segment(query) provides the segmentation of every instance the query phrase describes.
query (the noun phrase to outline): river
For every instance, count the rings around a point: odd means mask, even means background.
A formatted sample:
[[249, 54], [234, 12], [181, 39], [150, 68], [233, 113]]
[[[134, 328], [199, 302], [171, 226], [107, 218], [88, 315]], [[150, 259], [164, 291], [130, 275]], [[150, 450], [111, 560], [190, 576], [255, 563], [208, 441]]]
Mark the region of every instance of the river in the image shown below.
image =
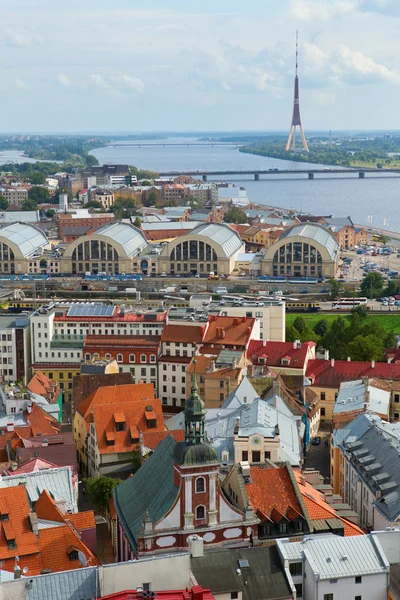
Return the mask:
[[[371, 175], [366, 174], [365, 179], [359, 179], [357, 174], [339, 175], [325, 173], [315, 176], [315, 180], [308, 180], [306, 175], [286, 175], [260, 176], [260, 180], [256, 181], [250, 176], [225, 176], [220, 179], [233, 182], [237, 185], [246, 187], [250, 201], [257, 203], [295, 209], [313, 214], [332, 215], [336, 217], [350, 216], [356, 224], [369, 225], [394, 231], [400, 232], [400, 178], [395, 176]], [[223, 146], [172, 146], [168, 147], [154, 146], [133, 147], [128, 145], [100, 147], [91, 152], [101, 163], [117, 163], [134, 165], [140, 168], [159, 171], [199, 170], [238, 169], [304, 169], [322, 166], [308, 163], [299, 163], [242, 153], [235, 147]], [[172, 138], [164, 141], [169, 142], [185, 140]], [[218, 179], [209, 177], [209, 181]], [[194, 142], [193, 138], [186, 141]], [[367, 219], [372, 216], [372, 222]]]

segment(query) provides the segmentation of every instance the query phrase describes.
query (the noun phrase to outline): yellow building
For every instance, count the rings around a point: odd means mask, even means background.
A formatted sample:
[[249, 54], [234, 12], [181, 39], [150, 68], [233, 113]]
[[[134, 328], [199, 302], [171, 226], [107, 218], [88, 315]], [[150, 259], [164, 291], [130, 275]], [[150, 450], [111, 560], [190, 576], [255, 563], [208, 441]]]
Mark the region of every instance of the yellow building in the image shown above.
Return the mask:
[[93, 196], [93, 201], [95, 201], [101, 203], [104, 209], [107, 210], [111, 209], [114, 204], [114, 194], [111, 192], [107, 190], [97, 190]]
[[32, 365], [32, 375], [40, 371], [50, 379], [54, 379], [58, 383], [60, 388], [64, 391], [64, 402], [70, 402], [72, 398], [73, 384], [73, 380], [80, 370], [80, 364], [61, 364], [53, 363], [51, 364], [36, 364]]

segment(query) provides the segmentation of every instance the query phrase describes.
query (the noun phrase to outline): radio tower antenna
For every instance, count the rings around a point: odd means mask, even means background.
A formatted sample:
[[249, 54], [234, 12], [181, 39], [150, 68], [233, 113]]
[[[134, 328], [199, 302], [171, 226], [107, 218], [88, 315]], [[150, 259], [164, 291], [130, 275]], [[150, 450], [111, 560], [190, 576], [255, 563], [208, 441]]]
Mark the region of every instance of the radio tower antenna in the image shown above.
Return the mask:
[[296, 146], [296, 127], [299, 126], [303, 147], [306, 152], [309, 152], [309, 150], [304, 133], [300, 115], [299, 92], [298, 63], [298, 30], [296, 30], [296, 54], [295, 73], [294, 96], [294, 100], [292, 118], [290, 129], [286, 146], [286, 150], [289, 151], [290, 149], [294, 150]]

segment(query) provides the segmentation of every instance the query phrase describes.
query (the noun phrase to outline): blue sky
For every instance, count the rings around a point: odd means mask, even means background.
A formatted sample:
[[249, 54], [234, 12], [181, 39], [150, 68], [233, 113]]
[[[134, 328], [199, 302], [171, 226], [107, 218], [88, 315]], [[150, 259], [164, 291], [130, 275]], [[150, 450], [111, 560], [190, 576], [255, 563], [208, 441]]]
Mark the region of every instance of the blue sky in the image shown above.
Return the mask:
[[302, 116], [305, 129], [400, 129], [399, 93], [400, 89], [400, 0], [204, 0], [200, 2], [177, 0], [70, 0], [62, 6], [60, 0], [0, 0], [2, 23], [0, 41], [2, 61], [0, 131], [34, 131], [41, 132], [72, 131], [233, 130], [286, 130], [290, 122], [293, 87], [295, 30], [300, 29], [300, 75]]

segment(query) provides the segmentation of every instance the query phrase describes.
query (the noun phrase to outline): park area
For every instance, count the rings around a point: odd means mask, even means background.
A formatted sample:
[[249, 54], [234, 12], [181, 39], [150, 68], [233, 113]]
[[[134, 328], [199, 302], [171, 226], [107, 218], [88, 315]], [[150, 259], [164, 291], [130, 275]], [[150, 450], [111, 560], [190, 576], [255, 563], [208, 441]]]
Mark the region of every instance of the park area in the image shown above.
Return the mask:
[[[319, 313], [306, 314], [302, 313], [296, 314], [291, 313], [286, 315], [286, 323], [292, 325], [298, 316], [304, 317], [312, 330], [322, 318], [330, 324], [339, 316], [343, 317], [343, 318], [349, 326], [353, 320], [349, 313], [344, 314], [342, 313], [329, 314]], [[400, 335], [400, 314], [380, 314], [378, 315], [368, 315], [365, 320], [365, 324], [375, 324], [379, 325], [387, 332], [393, 331], [395, 334]]]

